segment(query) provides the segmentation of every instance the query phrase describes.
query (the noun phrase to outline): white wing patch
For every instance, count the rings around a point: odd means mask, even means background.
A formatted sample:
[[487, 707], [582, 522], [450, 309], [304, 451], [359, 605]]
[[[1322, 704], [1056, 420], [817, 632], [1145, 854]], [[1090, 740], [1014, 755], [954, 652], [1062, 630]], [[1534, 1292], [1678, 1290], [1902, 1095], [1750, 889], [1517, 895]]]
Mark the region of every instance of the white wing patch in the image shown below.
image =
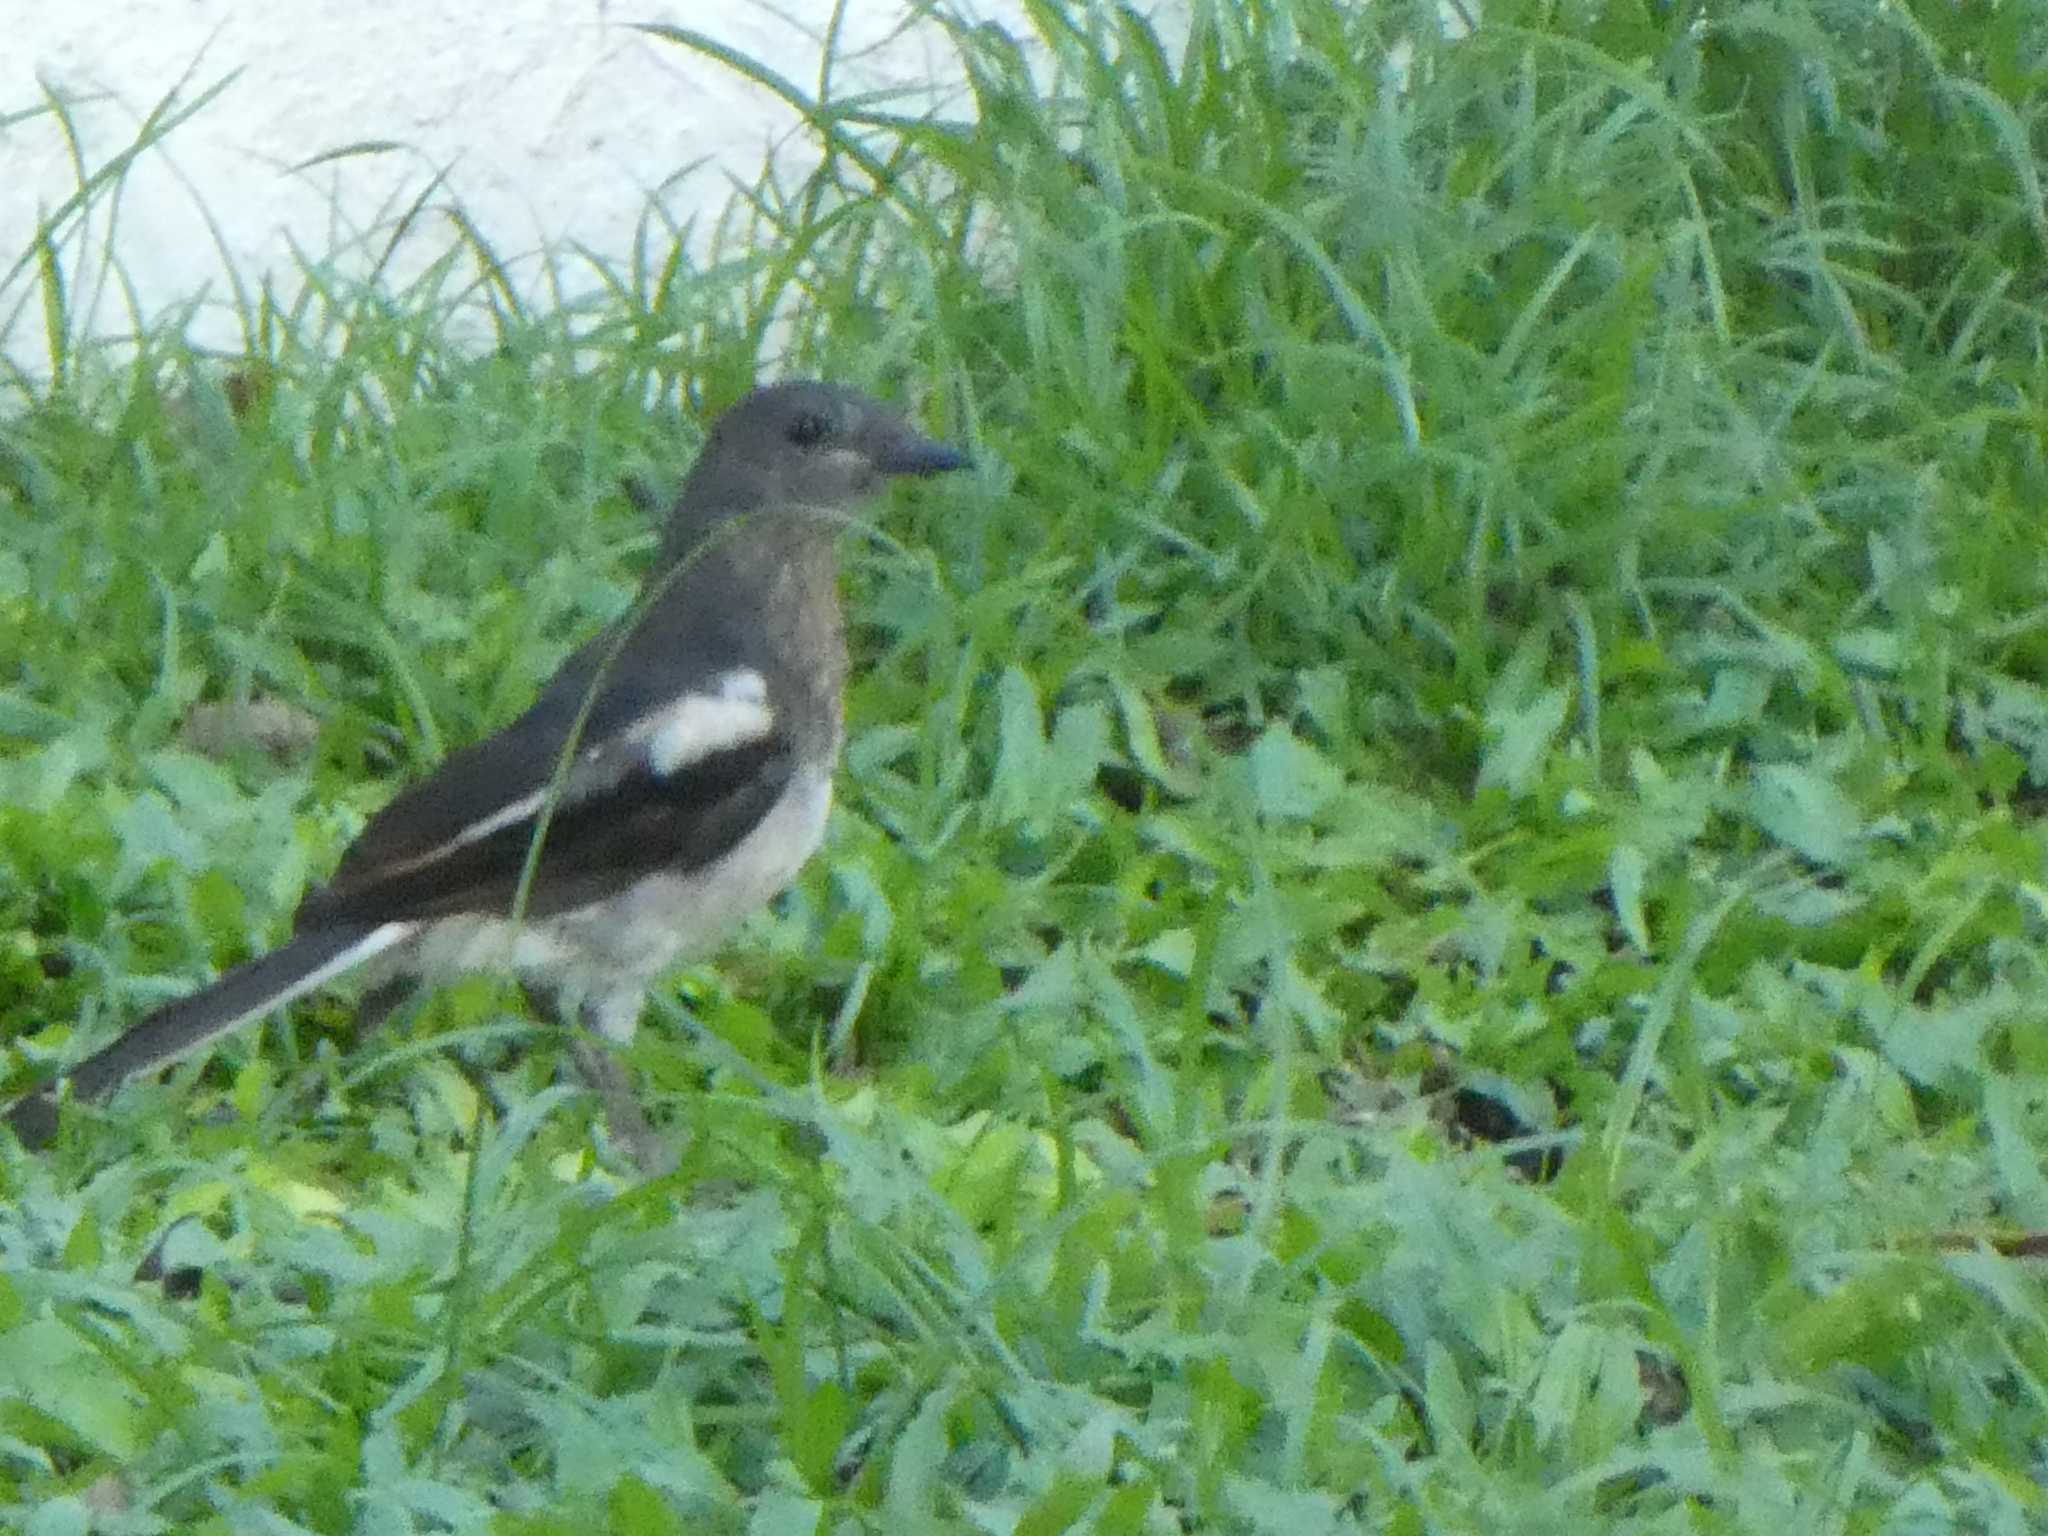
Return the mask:
[[[775, 721], [764, 680], [754, 669], [734, 668], [713, 678], [710, 692], [692, 692], [634, 723], [623, 735], [625, 743], [645, 744], [647, 765], [657, 777], [665, 778], [716, 753], [767, 737]], [[506, 828], [533, 820], [546, 804], [552, 786], [545, 786], [508, 802], [469, 825], [444, 842], [412, 858], [393, 862], [384, 873], [401, 874], [430, 864]], [[594, 766], [617, 749], [601, 741], [582, 750], [584, 763]], [[580, 798], [573, 778], [564, 795], [565, 801]], [[611, 769], [614, 782], [619, 769]]]
[[775, 714], [769, 704], [765, 680], [753, 669], [734, 668], [715, 678], [711, 692], [692, 692], [638, 724], [632, 734], [646, 737], [648, 766], [659, 777], [664, 778], [716, 754], [765, 738], [773, 728]]

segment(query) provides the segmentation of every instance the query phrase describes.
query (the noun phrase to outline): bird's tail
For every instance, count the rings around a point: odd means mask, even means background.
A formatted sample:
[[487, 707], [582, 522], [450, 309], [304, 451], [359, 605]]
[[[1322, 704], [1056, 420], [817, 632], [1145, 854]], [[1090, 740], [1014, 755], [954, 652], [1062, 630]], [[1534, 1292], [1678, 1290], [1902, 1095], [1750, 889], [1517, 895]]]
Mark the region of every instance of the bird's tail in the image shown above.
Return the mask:
[[[298, 935], [281, 947], [226, 972], [209, 987], [157, 1010], [65, 1074], [75, 1098], [102, 1098], [127, 1079], [158, 1068], [290, 1002], [404, 941], [415, 931], [413, 923], [391, 922], [378, 925], [341, 925]], [[57, 1120], [55, 1088], [45, 1088], [19, 1101], [6, 1112], [6, 1120], [24, 1146], [38, 1148], [53, 1139]]]

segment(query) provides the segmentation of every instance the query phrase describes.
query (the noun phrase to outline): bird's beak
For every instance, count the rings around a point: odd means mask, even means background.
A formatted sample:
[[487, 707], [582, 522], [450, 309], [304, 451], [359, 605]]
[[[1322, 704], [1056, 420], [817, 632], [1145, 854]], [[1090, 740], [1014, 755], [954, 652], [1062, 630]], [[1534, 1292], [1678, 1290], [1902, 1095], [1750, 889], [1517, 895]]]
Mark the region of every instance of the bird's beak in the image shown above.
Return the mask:
[[971, 467], [972, 460], [966, 453], [946, 443], [926, 437], [905, 425], [892, 433], [877, 448], [871, 459], [874, 469], [882, 474], [927, 476]]

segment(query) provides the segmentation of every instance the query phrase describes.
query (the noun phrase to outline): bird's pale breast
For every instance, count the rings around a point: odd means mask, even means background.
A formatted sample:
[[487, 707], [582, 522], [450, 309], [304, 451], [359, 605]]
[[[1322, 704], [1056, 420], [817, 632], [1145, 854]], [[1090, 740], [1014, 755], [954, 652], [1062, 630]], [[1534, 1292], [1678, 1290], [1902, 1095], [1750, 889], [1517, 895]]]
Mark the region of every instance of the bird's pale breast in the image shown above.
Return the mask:
[[800, 769], [769, 813], [724, 857], [698, 869], [649, 876], [609, 899], [544, 919], [522, 921], [474, 916], [441, 920], [423, 934], [410, 958], [422, 974], [441, 977], [506, 969], [545, 985], [603, 1035], [622, 1042], [632, 1038], [648, 986], [675, 966], [710, 954], [752, 913], [789, 885], [823, 840], [832, 797], [830, 765]]

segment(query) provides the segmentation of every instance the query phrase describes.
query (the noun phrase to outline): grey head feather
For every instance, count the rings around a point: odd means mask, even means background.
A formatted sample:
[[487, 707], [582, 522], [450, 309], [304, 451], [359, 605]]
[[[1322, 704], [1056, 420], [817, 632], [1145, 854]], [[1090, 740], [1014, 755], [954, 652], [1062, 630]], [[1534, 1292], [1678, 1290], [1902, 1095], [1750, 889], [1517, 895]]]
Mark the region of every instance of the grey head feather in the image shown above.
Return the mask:
[[967, 467], [971, 461], [962, 451], [919, 432], [896, 409], [853, 388], [815, 380], [796, 380], [756, 388], [718, 418], [678, 498], [664, 545], [664, 557], [682, 553], [714, 524], [730, 516], [764, 506], [811, 507], [828, 513], [848, 510], [898, 476], [925, 476]]

